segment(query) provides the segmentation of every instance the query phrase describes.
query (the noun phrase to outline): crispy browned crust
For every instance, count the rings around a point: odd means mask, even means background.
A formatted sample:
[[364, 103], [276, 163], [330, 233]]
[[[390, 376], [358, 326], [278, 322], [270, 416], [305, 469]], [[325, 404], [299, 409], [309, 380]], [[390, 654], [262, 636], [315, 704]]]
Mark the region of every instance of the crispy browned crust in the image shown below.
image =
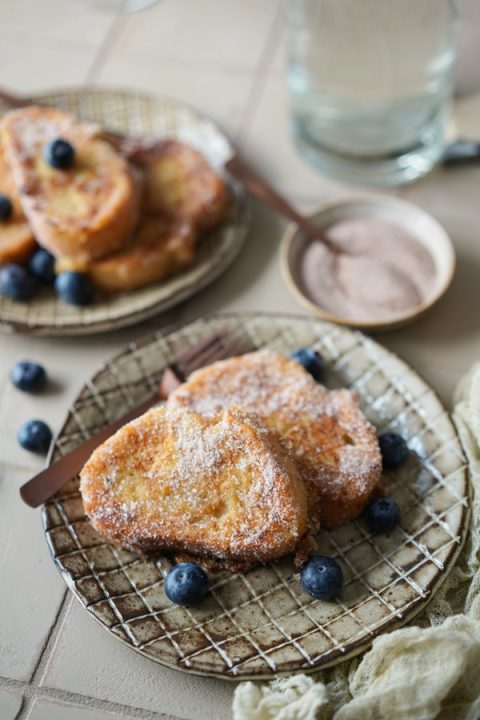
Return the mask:
[[86, 512], [96, 530], [111, 543], [143, 553], [160, 552], [183, 553], [225, 566], [238, 564], [245, 568], [293, 552], [307, 532], [307, 501], [305, 487], [296, 465], [271, 433], [253, 419], [234, 409], [207, 418], [183, 409], [163, 406], [152, 410], [125, 426], [96, 450], [81, 472], [80, 488]]
[[80, 267], [64, 258], [58, 260], [56, 266], [57, 273], [67, 270], [81, 270], [87, 272], [93, 284], [102, 291], [109, 293], [134, 290], [167, 278], [192, 264], [195, 257], [196, 233], [191, 225], [167, 222], [159, 218], [145, 216], [134, 232], [127, 247], [107, 257]]
[[[38, 241], [55, 255], [72, 258], [79, 262], [89, 262], [110, 253], [124, 245], [138, 221], [139, 213], [140, 193], [129, 165], [110, 144], [96, 137], [94, 129], [73, 119], [70, 115], [57, 109], [34, 106], [8, 113], [1, 122], [0, 135], [24, 212]], [[51, 167], [43, 158], [43, 151], [46, 144], [58, 136], [70, 141], [75, 147], [75, 165], [69, 170], [63, 171]]]
[[330, 391], [319, 384], [298, 364], [277, 353], [261, 351], [219, 362], [196, 372], [170, 396], [169, 403], [178, 407], [186, 407], [206, 415], [233, 404], [260, 417], [269, 429], [277, 432], [283, 444], [297, 459], [309, 488], [317, 491], [311, 493], [311, 515], [318, 518], [322, 527], [333, 528], [359, 515], [380, 482], [381, 470], [381, 458], [375, 431], [358, 407], [354, 394], [345, 389]]
[[23, 212], [17, 192], [12, 179], [10, 170], [6, 161], [3, 149], [0, 143], [0, 192], [6, 194], [9, 198], [13, 207], [12, 213], [7, 220], [0, 222], [0, 264], [12, 262], [17, 263], [22, 263], [26, 261], [36, 247], [35, 239]]
[[145, 209], [147, 213], [160, 214], [177, 221], [191, 223], [200, 233], [212, 230], [222, 222], [225, 216], [229, 199], [228, 191], [222, 179], [212, 168], [200, 152], [182, 142], [174, 140], [166, 140], [137, 151], [133, 160], [144, 170], [146, 179], [146, 190]]

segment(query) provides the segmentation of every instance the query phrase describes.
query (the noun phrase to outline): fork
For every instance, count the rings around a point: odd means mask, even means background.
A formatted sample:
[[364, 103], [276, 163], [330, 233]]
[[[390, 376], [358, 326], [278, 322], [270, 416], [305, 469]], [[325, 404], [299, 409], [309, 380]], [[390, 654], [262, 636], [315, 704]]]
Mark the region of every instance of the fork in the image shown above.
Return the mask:
[[49, 500], [65, 483], [79, 472], [94, 450], [125, 424], [141, 415], [156, 404], [167, 399], [172, 392], [186, 379], [190, 373], [209, 363], [246, 352], [248, 348], [237, 339], [226, 333], [216, 332], [193, 346], [183, 353], [163, 370], [157, 392], [114, 421], [107, 425], [84, 442], [21, 486], [20, 494], [25, 504], [35, 508]]

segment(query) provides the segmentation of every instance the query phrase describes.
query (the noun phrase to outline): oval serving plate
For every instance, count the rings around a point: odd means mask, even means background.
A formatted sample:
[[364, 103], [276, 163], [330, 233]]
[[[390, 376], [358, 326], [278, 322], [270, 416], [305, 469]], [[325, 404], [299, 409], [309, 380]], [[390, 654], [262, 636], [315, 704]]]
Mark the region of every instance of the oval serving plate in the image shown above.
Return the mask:
[[[221, 227], [201, 240], [195, 262], [191, 267], [168, 279], [135, 291], [109, 296], [98, 296], [92, 304], [83, 308], [70, 306], [58, 299], [50, 288], [44, 288], [29, 302], [16, 302], [0, 296], [0, 330], [11, 332], [22, 332], [39, 335], [78, 335], [110, 331], [145, 320], [180, 303], [216, 279], [234, 260], [240, 251], [250, 225], [250, 210], [245, 194], [239, 184], [229, 179], [232, 200], [227, 217]], [[91, 120], [107, 128], [139, 136], [148, 135], [175, 137], [195, 147], [202, 152], [215, 169], [222, 174], [224, 164], [234, 152], [231, 142], [216, 124], [187, 105], [166, 97], [156, 97], [125, 91], [100, 89], [96, 90], [74, 89], [35, 95], [34, 100], [44, 104], [59, 107], [85, 120]], [[9, 109], [0, 103], [0, 117]]]
[[57, 567], [80, 602], [107, 630], [144, 655], [160, 663], [197, 674], [212, 675], [234, 680], [268, 677], [282, 672], [315, 670], [340, 662], [368, 648], [375, 636], [404, 624], [424, 607], [452, 567], [466, 535], [469, 516], [469, 483], [464, 455], [452, 422], [433, 391], [400, 359], [360, 333], [322, 321], [282, 315], [246, 314], [216, 316], [200, 320], [165, 335], [159, 332], [136, 343], [101, 368], [82, 388], [57, 438], [51, 460], [56, 459], [131, 406], [139, 402], [156, 387], [164, 367], [189, 346], [218, 329], [247, 340], [251, 348], [268, 347], [288, 355], [296, 347], [315, 346], [327, 360], [327, 386], [347, 386], [357, 391], [362, 409], [380, 431], [390, 428], [402, 434], [409, 444], [410, 456], [404, 467], [384, 474], [385, 485], [401, 509], [401, 523], [390, 535], [372, 536], [361, 519], [319, 535], [319, 552], [338, 558], [346, 578], [340, 598], [334, 602], [316, 601], [302, 591], [290, 557], [244, 573], [217, 573], [211, 576], [212, 592], [199, 608], [181, 608], [168, 602], [162, 583], [171, 563], [166, 558], [146, 559], [108, 545], [95, 532], [84, 515], [77, 477], [71, 479], [59, 494], [43, 507], [43, 521], [47, 540]]

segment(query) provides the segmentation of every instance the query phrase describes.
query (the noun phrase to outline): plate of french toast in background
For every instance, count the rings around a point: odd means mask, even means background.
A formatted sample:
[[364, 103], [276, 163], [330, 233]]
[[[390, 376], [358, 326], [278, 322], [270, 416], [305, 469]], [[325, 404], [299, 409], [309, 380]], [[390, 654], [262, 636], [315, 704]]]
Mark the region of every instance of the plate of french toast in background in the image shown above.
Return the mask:
[[182, 372], [164, 400], [121, 428], [95, 449], [81, 471], [44, 505], [42, 522], [56, 566], [80, 602], [104, 627], [142, 654], [177, 669], [231, 679], [258, 678], [295, 670], [310, 671], [334, 664], [365, 650], [376, 636], [408, 621], [427, 604], [452, 566], [465, 538], [469, 515], [469, 487], [465, 459], [453, 423], [432, 390], [401, 360], [362, 334], [325, 322], [299, 317], [253, 313], [211, 316], [165, 334], [160, 332], [132, 344], [85, 383], [56, 439], [50, 459], [51, 463], [155, 392], [169, 367]]
[[235, 258], [241, 248], [249, 226], [249, 210], [240, 186], [223, 175], [223, 165], [233, 152], [230, 142], [215, 124], [184, 105], [168, 99], [157, 99], [120, 92], [99, 91], [69, 91], [36, 98], [30, 106], [4, 112], [0, 120], [0, 327], [5, 330], [47, 334], [81, 334], [113, 329], [143, 320], [186, 299], [220, 275]]

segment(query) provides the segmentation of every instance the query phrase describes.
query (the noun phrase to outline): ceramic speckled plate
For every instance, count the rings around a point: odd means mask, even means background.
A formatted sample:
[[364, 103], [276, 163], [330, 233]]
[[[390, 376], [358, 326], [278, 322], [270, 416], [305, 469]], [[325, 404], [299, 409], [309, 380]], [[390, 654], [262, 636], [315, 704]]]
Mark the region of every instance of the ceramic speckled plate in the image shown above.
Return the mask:
[[[0, 296], [0, 330], [11, 332], [25, 332], [38, 335], [87, 334], [112, 330], [139, 322], [170, 308], [189, 297], [216, 279], [233, 261], [241, 249], [250, 224], [250, 212], [243, 190], [236, 182], [229, 180], [232, 200], [226, 220], [218, 230], [202, 238], [194, 265], [171, 278], [136, 291], [109, 296], [98, 296], [92, 304], [84, 308], [72, 307], [57, 298], [51, 289], [42, 289], [29, 303], [16, 302]], [[85, 120], [92, 120], [107, 128], [141, 136], [148, 135], [175, 137], [199, 149], [221, 174], [224, 164], [233, 152], [232, 144], [217, 125], [188, 106], [171, 99], [114, 90], [64, 90], [56, 93], [35, 96], [38, 102], [62, 108]], [[0, 101], [0, 116], [8, 110]]]
[[401, 360], [362, 334], [318, 320], [264, 314], [224, 315], [201, 320], [165, 335], [160, 332], [134, 344], [103, 367], [81, 390], [57, 438], [51, 460], [56, 459], [155, 389], [164, 367], [189, 346], [219, 328], [247, 340], [250, 347], [268, 347], [287, 354], [296, 347], [311, 346], [318, 348], [327, 360], [327, 386], [348, 386], [358, 392], [362, 409], [380, 431], [390, 428], [402, 434], [411, 450], [408, 462], [397, 471], [385, 473], [385, 485], [401, 507], [401, 523], [390, 535], [372, 536], [361, 519], [319, 536], [320, 552], [338, 558], [346, 577], [341, 597], [335, 602], [318, 602], [303, 592], [290, 557], [244, 573], [220, 573], [212, 576], [212, 592], [201, 607], [187, 609], [172, 605], [164, 595], [163, 582], [171, 563], [164, 557], [149, 561], [107, 545], [95, 532], [84, 515], [76, 476], [43, 509], [43, 520], [48, 543], [59, 571], [82, 604], [105, 628], [139, 652], [162, 664], [199, 674], [214, 675], [231, 679], [258, 678], [295, 670], [310, 671], [342, 661], [366, 649], [377, 635], [403, 624], [425, 606], [451, 568], [466, 536], [469, 513], [469, 487], [465, 459], [454, 427], [433, 391]]

